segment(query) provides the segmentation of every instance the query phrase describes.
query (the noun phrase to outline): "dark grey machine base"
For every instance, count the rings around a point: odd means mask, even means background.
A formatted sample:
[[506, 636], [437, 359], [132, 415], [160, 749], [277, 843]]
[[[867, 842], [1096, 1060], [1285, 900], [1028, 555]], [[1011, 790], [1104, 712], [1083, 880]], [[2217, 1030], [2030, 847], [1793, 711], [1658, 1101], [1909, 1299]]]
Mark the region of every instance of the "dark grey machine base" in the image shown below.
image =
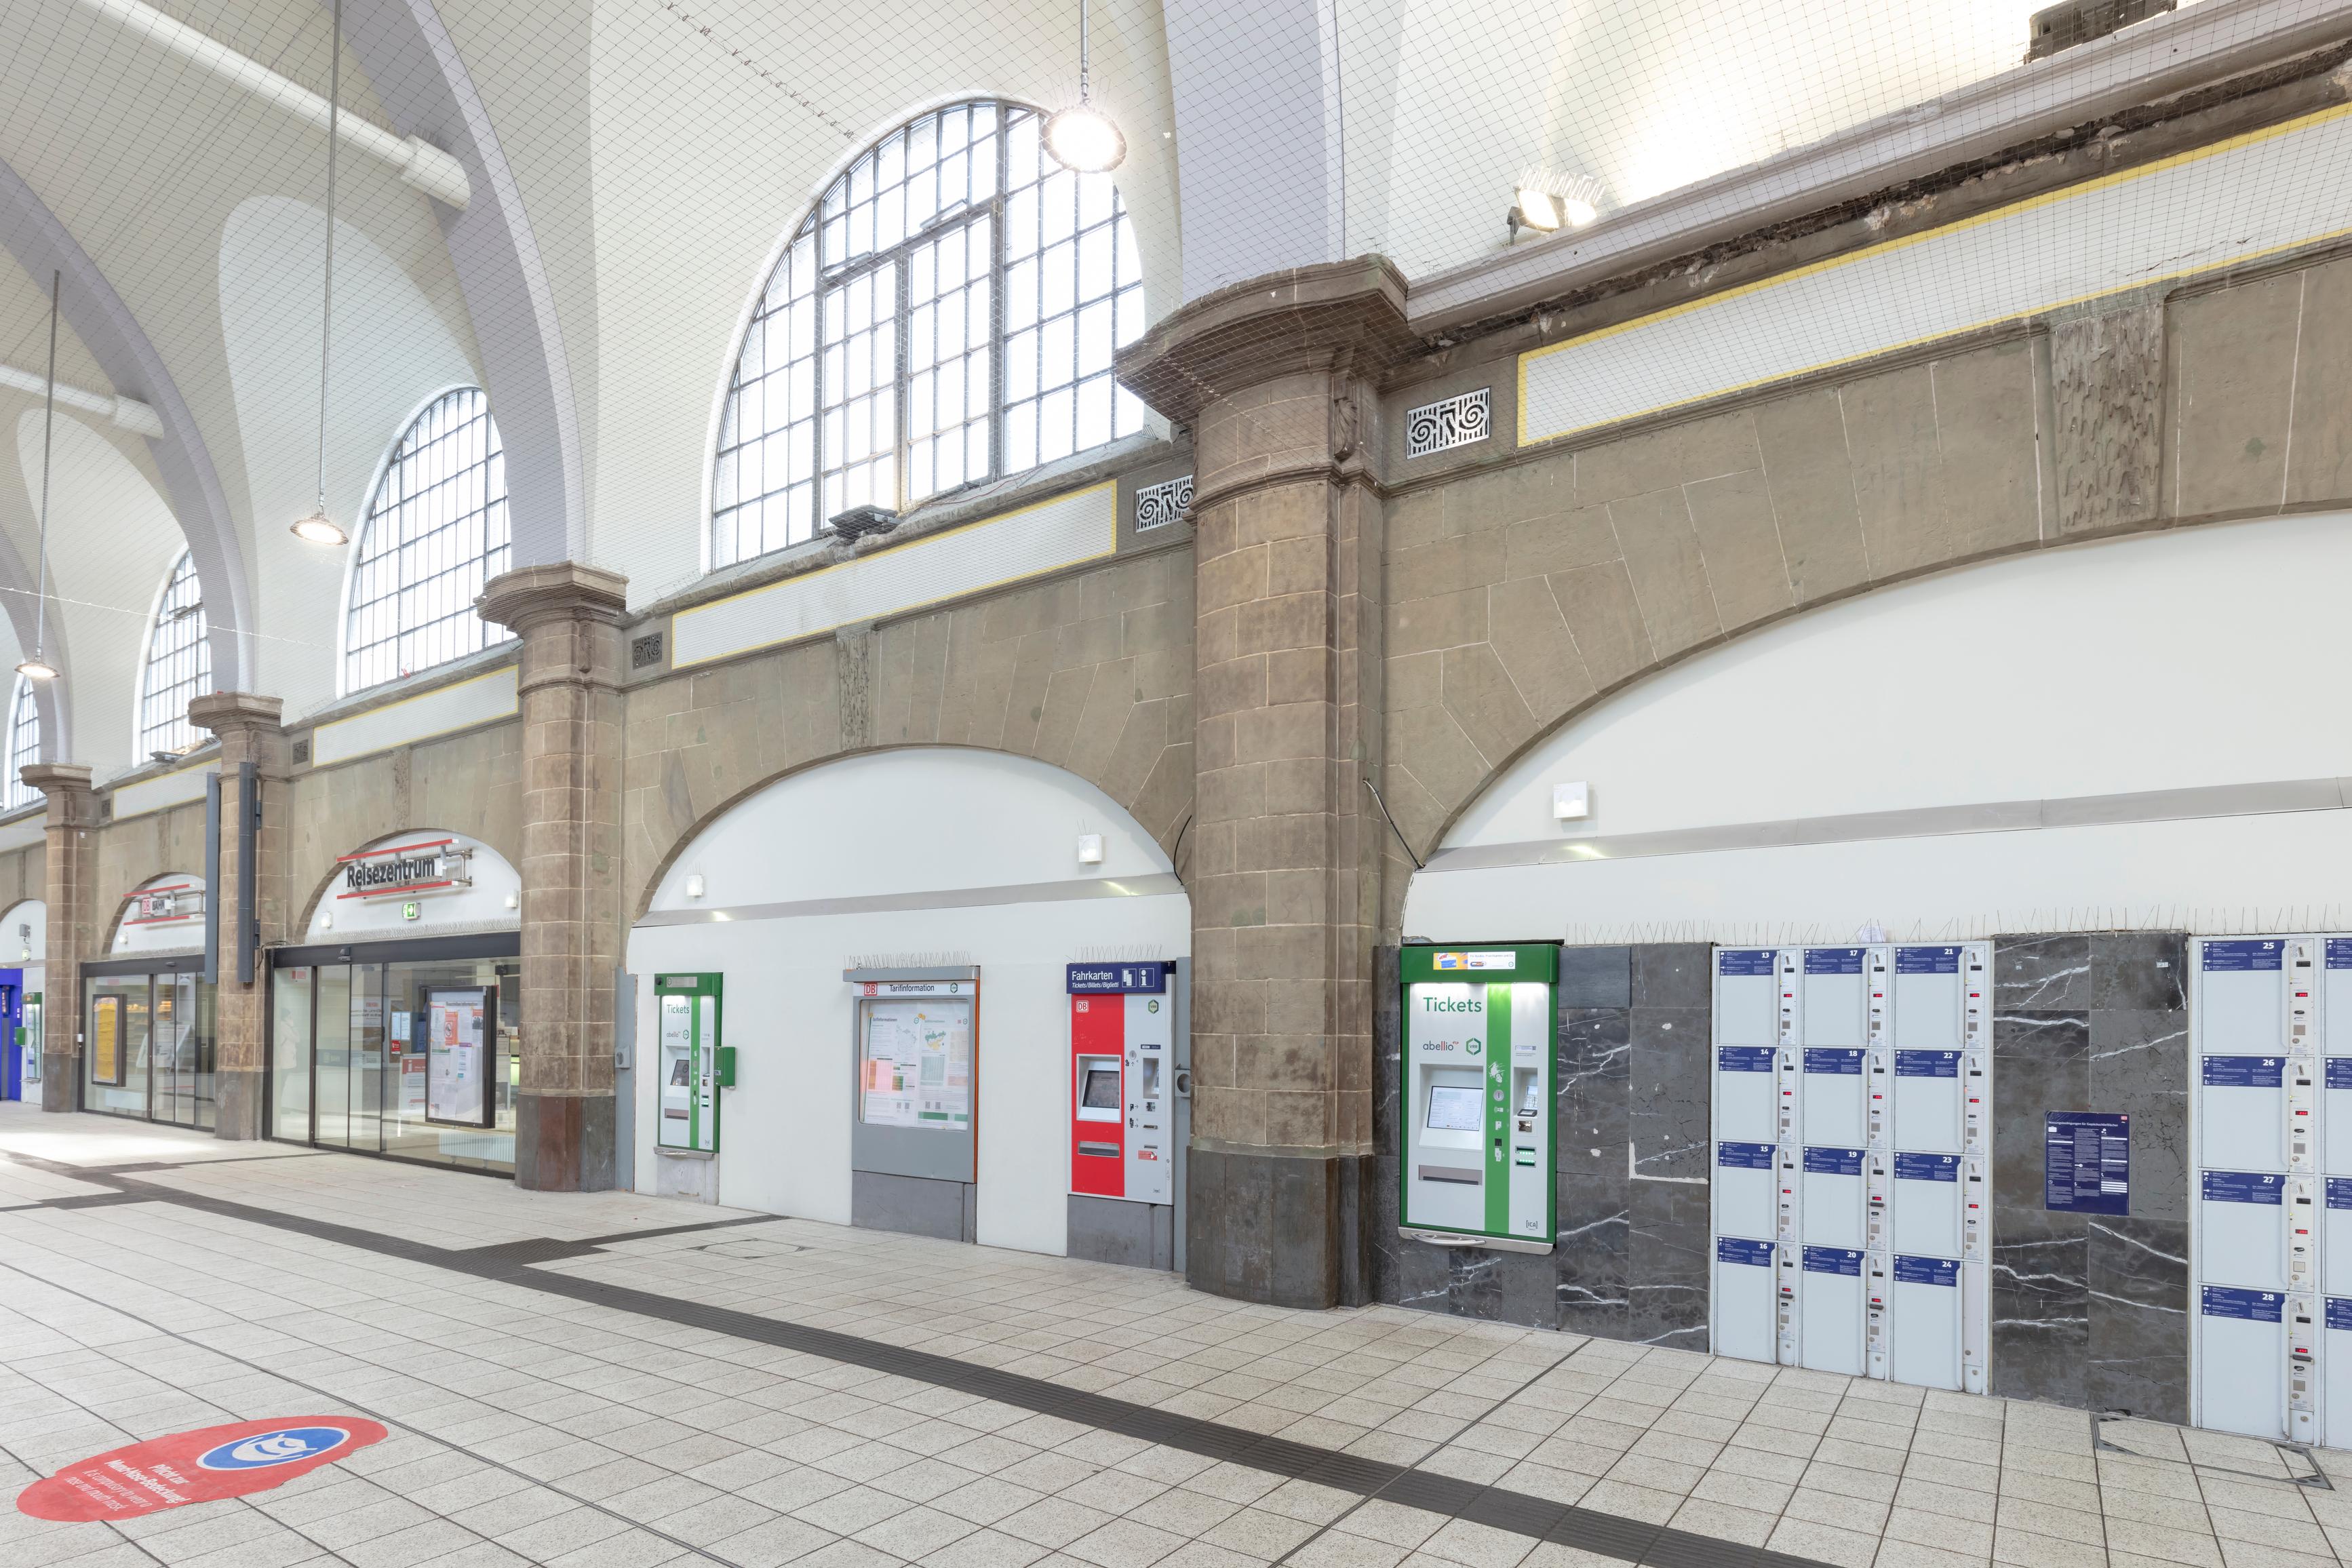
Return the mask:
[[856, 1226], [967, 1242], [976, 1241], [976, 1184], [853, 1170], [851, 1223]]
[[1067, 1197], [1067, 1254], [1074, 1258], [1168, 1270], [1174, 1268], [1173, 1207], [1167, 1205], [1074, 1194]]

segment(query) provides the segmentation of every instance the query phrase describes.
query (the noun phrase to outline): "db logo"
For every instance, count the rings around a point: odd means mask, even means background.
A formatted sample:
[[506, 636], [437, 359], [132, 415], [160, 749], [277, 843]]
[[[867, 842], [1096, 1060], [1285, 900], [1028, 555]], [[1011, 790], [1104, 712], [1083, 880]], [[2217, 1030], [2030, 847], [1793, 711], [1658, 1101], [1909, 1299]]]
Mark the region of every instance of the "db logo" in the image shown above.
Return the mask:
[[378, 1422], [346, 1416], [310, 1416], [252, 1421], [218, 1426], [132, 1444], [77, 1462], [26, 1488], [16, 1498], [21, 1514], [58, 1521], [122, 1521], [188, 1504], [236, 1497], [271, 1489], [387, 1436]]

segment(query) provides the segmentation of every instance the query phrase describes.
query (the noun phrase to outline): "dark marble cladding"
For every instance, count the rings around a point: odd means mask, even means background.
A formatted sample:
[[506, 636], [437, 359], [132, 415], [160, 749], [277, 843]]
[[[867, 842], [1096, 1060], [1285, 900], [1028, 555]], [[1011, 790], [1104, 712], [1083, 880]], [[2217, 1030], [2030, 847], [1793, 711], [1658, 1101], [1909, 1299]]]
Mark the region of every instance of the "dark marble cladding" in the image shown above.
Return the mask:
[[1631, 949], [1622, 947], [1567, 947], [1561, 952], [1559, 1003], [1563, 1009], [1624, 1008], [1631, 1005], [1632, 970]]
[[1642, 944], [1632, 949], [1631, 1005], [1636, 1008], [1695, 1008], [1704, 1012], [1711, 1007], [1711, 966], [1713, 947], [1706, 943]]
[[[2084, 1405], [2090, 1332], [2086, 1250], [2087, 1220], [2083, 1215], [1996, 1206], [1990, 1303], [1991, 1328], [1990, 1392], [1998, 1396], [2029, 1398], [2079, 1407]], [[2185, 1360], [2177, 1373], [2185, 1383]]]
[[2091, 1215], [2087, 1221], [2089, 1327], [2085, 1394], [2091, 1410], [2126, 1410], [2136, 1415], [2184, 1425], [2189, 1418], [2187, 1394], [2190, 1289], [2186, 1222]]
[[1998, 1205], [2039, 1209], [2043, 1202], [2042, 1162], [2046, 1111], [2092, 1110], [2090, 1088], [2090, 1020], [2088, 1013], [2002, 1010], [1994, 1017], [1994, 1202]]
[[2101, 1009], [2090, 1014], [2088, 1109], [2131, 1117], [2131, 1213], [2133, 1218], [2169, 1222], [2187, 1221], [2189, 1154], [2188, 1127], [2189, 1062], [2188, 1014], [2184, 1011]]
[[1610, 1175], [1560, 1174], [1558, 1179], [1559, 1228], [1556, 1246], [1558, 1326], [1566, 1331], [1620, 1340], [1629, 1337], [1627, 1278], [1629, 1249], [1628, 1182], [1622, 1171]]
[[1638, 1180], [1632, 1183], [1632, 1212], [1629, 1246], [1633, 1263], [1628, 1288], [1628, 1338], [1639, 1342], [1703, 1351], [1708, 1348], [1709, 1226], [1708, 1187], [1704, 1184]]
[[1708, 1144], [1710, 1128], [1708, 1054], [1709, 1014], [1707, 1008], [1636, 1007], [1631, 1012], [1628, 1130], [1633, 1151], [1633, 1171], [1638, 1176], [1705, 1180], [1709, 1174]]
[[2089, 952], [2092, 973], [2091, 1008], [2177, 1012], [2185, 1006], [2184, 991], [2188, 939], [2183, 932], [2112, 932], [2091, 936]]
[[2085, 935], [2047, 935], [1997, 938], [1995, 962], [1995, 1007], [2040, 1011], [2087, 1010], [2094, 1005], [2091, 974], [2091, 938]]
[[1626, 1009], [1562, 1009], [1557, 1118], [1559, 1170], [1567, 1172], [1622, 1176], [1625, 1168], [1624, 1149], [1629, 1140], [1628, 1113], [1630, 1090], [1631, 1016]]
[[1547, 1329], [1558, 1328], [1557, 1268], [1553, 1257], [1465, 1247], [1443, 1249], [1448, 1268], [1446, 1310], [1450, 1315]]

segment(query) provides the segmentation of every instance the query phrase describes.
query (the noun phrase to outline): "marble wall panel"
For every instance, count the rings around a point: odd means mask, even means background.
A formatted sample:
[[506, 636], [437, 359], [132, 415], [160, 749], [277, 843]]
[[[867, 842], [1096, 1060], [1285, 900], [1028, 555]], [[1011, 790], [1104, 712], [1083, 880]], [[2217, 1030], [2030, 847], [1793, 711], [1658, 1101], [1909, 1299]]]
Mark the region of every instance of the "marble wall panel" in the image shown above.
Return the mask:
[[2085, 1394], [2089, 1409], [2102, 1411], [2123, 1410], [2138, 1416], [2176, 1423], [2187, 1423], [2190, 1282], [2187, 1222], [2095, 1215], [2087, 1221], [2089, 1327]]
[[1612, 1174], [1589, 1175], [1562, 1173], [1559, 1177], [1559, 1229], [1556, 1247], [1558, 1326], [1564, 1331], [1618, 1340], [1630, 1338], [1627, 1277], [1630, 1233], [1629, 1183], [1621, 1171]]
[[1708, 1309], [1709, 1188], [1706, 1184], [1640, 1179], [1632, 1182], [1627, 1338], [1642, 1343], [1699, 1351], [1709, 1349]]
[[1626, 1168], [1625, 1151], [1629, 1139], [1631, 1016], [1629, 1008], [1563, 1007], [1561, 1011], [1561, 1053], [1558, 1080], [1559, 1169], [1565, 1173], [1623, 1176]]

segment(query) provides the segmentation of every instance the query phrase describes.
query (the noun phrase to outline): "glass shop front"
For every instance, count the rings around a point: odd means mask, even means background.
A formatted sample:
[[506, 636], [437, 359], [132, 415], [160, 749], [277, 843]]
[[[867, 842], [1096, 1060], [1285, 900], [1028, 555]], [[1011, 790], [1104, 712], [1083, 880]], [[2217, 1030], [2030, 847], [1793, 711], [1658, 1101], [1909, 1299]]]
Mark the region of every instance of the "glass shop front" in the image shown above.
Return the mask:
[[100, 960], [82, 965], [84, 1033], [82, 1104], [86, 1110], [203, 1130], [215, 1128], [215, 987], [202, 981], [202, 956], [157, 954]]
[[520, 935], [505, 932], [279, 949], [270, 954], [269, 1109], [271, 1136], [314, 1146], [512, 1174], [520, 1045]]

